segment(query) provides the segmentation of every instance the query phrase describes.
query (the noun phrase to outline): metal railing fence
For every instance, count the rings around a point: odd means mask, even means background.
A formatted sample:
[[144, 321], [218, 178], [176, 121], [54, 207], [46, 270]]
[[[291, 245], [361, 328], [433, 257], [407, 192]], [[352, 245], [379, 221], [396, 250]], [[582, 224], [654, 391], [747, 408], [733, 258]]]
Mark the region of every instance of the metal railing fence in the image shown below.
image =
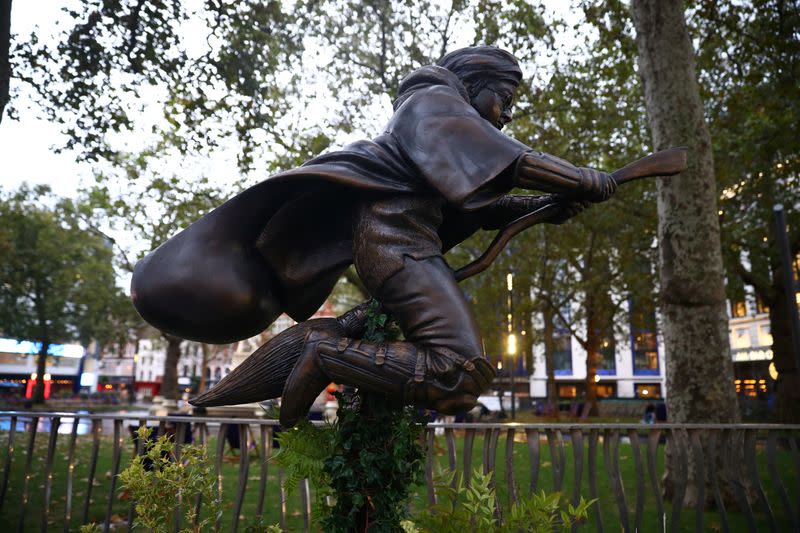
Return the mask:
[[[558, 491], [574, 504], [582, 497], [598, 500], [590, 509], [589, 520], [579, 530], [668, 531], [717, 529], [723, 531], [800, 531], [800, 425], [744, 424], [458, 424], [431, 423], [426, 430], [427, 457], [422, 506], [436, 504], [435, 475], [437, 468], [460, 471], [468, 485], [475, 467], [490, 475], [499, 500], [507, 506], [538, 490]], [[226, 519], [216, 518], [216, 530], [237, 531], [246, 519], [274, 521], [285, 530], [311, 530], [312, 494], [307, 479], [299, 484], [299, 501], [292, 505], [283, 486], [284, 471], [271, 472], [269, 458], [273, 451], [273, 438], [280, 429], [276, 420], [180, 416], [157, 417], [132, 414], [100, 414], [0, 411], [0, 455], [3, 466], [0, 482], [0, 526], [19, 531], [69, 531], [80, 523], [101, 522], [103, 531], [133, 523], [133, 502], [120, 500], [117, 479], [126, 455], [128, 462], [142, 451], [143, 443], [132, 437], [137, 427], [150, 426], [175, 436], [177, 453], [188, 442], [212, 446], [218, 493], [228, 508]], [[664, 484], [665, 453], [675, 457], [665, 497]], [[200, 516], [204, 502], [199, 498], [181, 505], [194, 507], [195, 516]], [[175, 530], [180, 529], [181, 508], [175, 514]], [[251, 469], [251, 454], [257, 454], [257, 464]], [[239, 448], [238, 458], [225, 452]], [[707, 483], [692, 483], [692, 479], [706, 479]], [[97, 511], [102, 498], [104, 511]]]

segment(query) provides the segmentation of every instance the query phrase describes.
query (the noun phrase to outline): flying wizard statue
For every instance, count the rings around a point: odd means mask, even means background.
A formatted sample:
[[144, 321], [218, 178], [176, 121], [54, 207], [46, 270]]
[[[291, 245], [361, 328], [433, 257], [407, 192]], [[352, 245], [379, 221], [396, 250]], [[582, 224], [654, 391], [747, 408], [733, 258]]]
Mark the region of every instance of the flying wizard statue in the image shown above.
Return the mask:
[[[225, 343], [256, 335], [285, 312], [300, 324], [269, 342], [206, 394], [192, 401], [197, 405], [240, 403], [282, 396], [281, 423], [289, 427], [306, 414], [313, 401], [327, 384], [334, 382], [388, 395], [402, 402], [449, 413], [470, 409], [495, 376], [484, 356], [480, 336], [468, 303], [442, 254], [480, 229], [498, 229], [546, 205], [556, 205], [548, 222], [559, 223], [581, 211], [590, 202], [606, 201], [618, 186], [611, 174], [575, 165], [534, 150], [500, 132], [511, 119], [514, 95], [523, 73], [513, 55], [495, 47], [481, 46], [455, 50], [434, 65], [417, 69], [401, 81], [392, 117], [379, 136], [314, 158], [298, 168], [275, 175], [237, 195], [150, 253], [135, 267], [131, 298], [143, 318], [164, 332], [202, 342]], [[364, 308], [358, 308], [336, 319], [306, 320], [323, 304], [340, 275], [352, 263], [371, 296], [380, 302], [402, 329], [405, 341], [377, 343], [361, 341]], [[538, 196], [507, 195], [515, 187], [550, 193]]]

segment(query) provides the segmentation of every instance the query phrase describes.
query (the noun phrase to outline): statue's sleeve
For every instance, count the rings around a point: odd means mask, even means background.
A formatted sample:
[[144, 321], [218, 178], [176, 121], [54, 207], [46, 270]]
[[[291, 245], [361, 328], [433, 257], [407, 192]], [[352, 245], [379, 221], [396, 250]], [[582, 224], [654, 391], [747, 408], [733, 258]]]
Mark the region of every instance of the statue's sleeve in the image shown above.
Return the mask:
[[511, 180], [515, 162], [522, 153], [531, 150], [527, 146], [503, 134], [482, 117], [453, 89], [443, 86], [434, 86], [419, 91], [403, 103], [397, 110], [388, 127], [389, 132], [395, 139], [405, 154], [414, 164], [424, 180], [453, 204], [467, 210], [478, 209], [492, 203], [511, 188]]

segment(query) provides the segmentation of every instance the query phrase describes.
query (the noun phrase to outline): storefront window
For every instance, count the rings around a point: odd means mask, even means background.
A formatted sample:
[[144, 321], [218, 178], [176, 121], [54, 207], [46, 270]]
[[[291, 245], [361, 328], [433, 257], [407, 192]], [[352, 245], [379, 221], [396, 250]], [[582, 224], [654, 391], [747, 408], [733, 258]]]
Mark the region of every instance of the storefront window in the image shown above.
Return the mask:
[[746, 397], [756, 398], [760, 395], [766, 395], [768, 391], [767, 387], [767, 383], [765, 379], [735, 379], [736, 393]]
[[558, 390], [558, 394], [560, 398], [576, 398], [578, 394], [577, 385], [559, 385]]
[[616, 396], [616, 384], [611, 383], [607, 384], [601, 383], [596, 384], [596, 393], [598, 398], [612, 398]]
[[634, 385], [635, 395], [637, 398], [652, 399], [661, 399], [661, 388], [660, 384], [648, 384], [636, 383]]

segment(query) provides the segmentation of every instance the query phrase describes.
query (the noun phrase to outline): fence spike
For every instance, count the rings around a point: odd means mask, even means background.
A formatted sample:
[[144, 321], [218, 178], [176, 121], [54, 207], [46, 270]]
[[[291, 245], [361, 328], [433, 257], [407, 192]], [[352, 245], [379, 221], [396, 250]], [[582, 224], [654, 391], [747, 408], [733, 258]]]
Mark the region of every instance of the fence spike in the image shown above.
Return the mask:
[[231, 532], [236, 533], [238, 530], [247, 482], [249, 470], [249, 425], [242, 423], [238, 424], [239, 436], [239, 448], [240, 452], [238, 485], [237, 489], [233, 515]]
[[47, 456], [45, 464], [44, 485], [44, 499], [42, 507], [41, 530], [43, 533], [47, 533], [49, 518], [49, 511], [52, 487], [53, 469], [53, 463], [57, 441], [58, 431], [60, 424], [60, 417], [53, 417], [51, 420], [51, 427], [48, 442]]
[[106, 533], [110, 530], [110, 526], [115, 496], [115, 491], [121, 456], [122, 442], [121, 430], [123, 421], [122, 419], [114, 419], [113, 438], [112, 467], [109, 492], [107, 507], [103, 530]]
[[744, 450], [745, 456], [745, 461], [750, 480], [755, 488], [757, 496], [760, 502], [762, 512], [766, 514], [771, 532], [776, 533], [778, 529], [772, 509], [768, 502], [761, 483], [756, 460], [756, 448], [757, 430], [745, 430], [745, 446]]
[[590, 498], [598, 500], [592, 507], [595, 518], [595, 525], [596, 529], [599, 533], [603, 533], [603, 527], [601, 511], [599, 503], [599, 498], [597, 479], [597, 446], [599, 438], [599, 430], [594, 428], [589, 430], [588, 462]]
[[472, 470], [472, 461], [473, 449], [475, 434], [475, 428], [469, 428], [465, 431], [464, 452], [464, 470], [463, 475], [465, 488], [470, 486]]
[[73, 485], [75, 465], [75, 452], [77, 440], [78, 428], [80, 421], [80, 417], [76, 416], [73, 419], [73, 425], [71, 431], [68, 451], [66, 481], [66, 494], [64, 522], [64, 533], [68, 533], [70, 528], [73, 492]]
[[513, 455], [515, 431], [514, 427], [509, 427], [506, 432], [505, 463], [505, 475], [507, 488], [510, 500], [512, 504], [518, 502], [518, 492], [514, 477], [514, 470]]
[[642, 462], [640, 450], [640, 435], [636, 429], [632, 428], [628, 430], [628, 436], [631, 444], [636, 478], [636, 498], [634, 520], [634, 531], [640, 531], [642, 522], [645, 502], [645, 489], [644, 468]]
[[12, 415], [7, 446], [7, 451], [5, 460], [2, 484], [0, 486], [0, 510], [1, 512], [4, 504], [11, 468], [12, 459], [14, 454], [14, 440], [16, 431], [17, 417]]
[[[791, 503], [787, 490], [779, 475], [776, 460], [776, 448], [778, 433], [777, 431], [768, 431], [767, 448], [767, 465], [772, 484], [777, 488], [780, 499], [785, 511], [785, 514], [792, 526], [792, 530], [796, 531], [800, 531], [800, 522]], [[800, 510], [800, 505], [797, 509]]]
[[691, 444], [691, 452], [695, 469], [695, 485], [697, 491], [695, 509], [695, 531], [703, 531], [703, 527], [705, 504], [705, 478], [704, 458], [701, 434], [701, 430], [691, 430], [689, 436]]
[[28, 445], [25, 465], [20, 514], [18, 525], [18, 531], [22, 533], [25, 528], [24, 524], [27, 505], [29, 500], [29, 483], [31, 475], [31, 469], [33, 458], [35, 440], [38, 428], [39, 417], [34, 415], [31, 420]]
[[530, 476], [529, 494], [533, 494], [537, 489], [540, 464], [540, 452], [539, 431], [536, 429], [526, 429], [526, 438], [529, 458]]
[[92, 448], [87, 479], [87, 490], [84, 504], [82, 524], [87, 524], [89, 521], [89, 511], [93, 489], [94, 476], [95, 476], [99, 450], [100, 442], [100, 433], [102, 429], [102, 419], [92, 419], [92, 440], [93, 438]]

